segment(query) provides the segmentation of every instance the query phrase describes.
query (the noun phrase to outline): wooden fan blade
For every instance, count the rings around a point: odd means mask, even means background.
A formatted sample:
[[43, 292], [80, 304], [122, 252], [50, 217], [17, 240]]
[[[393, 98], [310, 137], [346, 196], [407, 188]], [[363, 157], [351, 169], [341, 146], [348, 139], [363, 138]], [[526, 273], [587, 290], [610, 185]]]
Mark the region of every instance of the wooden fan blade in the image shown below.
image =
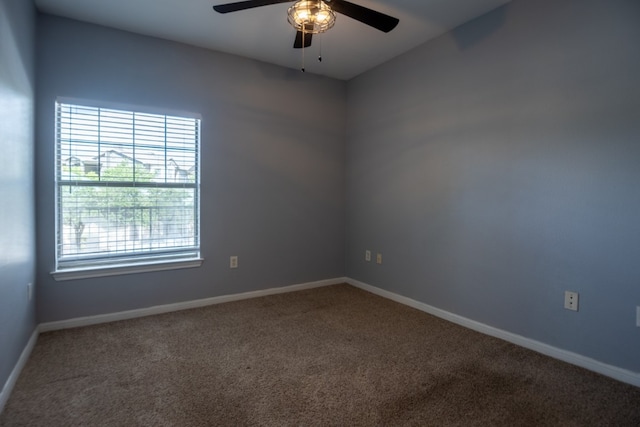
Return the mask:
[[[304, 33], [304, 37], [303, 38], [303, 33], [301, 31], [297, 31], [293, 47], [297, 49], [299, 49], [305, 47], [305, 48], [311, 46], [312, 42], [312, 36], [313, 34], [308, 32]], [[304, 41], [304, 47], [303, 44], [303, 39]]]
[[344, 0], [334, 0], [328, 3], [334, 11], [340, 13], [363, 23], [386, 33], [394, 29], [398, 25], [399, 21], [398, 19], [374, 10], [348, 2]]
[[250, 0], [225, 4], [212, 6], [215, 11], [223, 14], [226, 13], [244, 10], [274, 4], [290, 2], [292, 0]]

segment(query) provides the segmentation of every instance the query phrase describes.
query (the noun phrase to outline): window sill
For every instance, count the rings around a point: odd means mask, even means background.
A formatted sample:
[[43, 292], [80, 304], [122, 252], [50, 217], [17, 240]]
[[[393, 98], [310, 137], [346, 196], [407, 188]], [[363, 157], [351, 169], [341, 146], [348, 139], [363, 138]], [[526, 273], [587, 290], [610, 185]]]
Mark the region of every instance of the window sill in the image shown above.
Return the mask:
[[63, 281], [79, 279], [94, 278], [159, 271], [181, 269], [201, 267], [203, 260], [202, 258], [196, 258], [192, 259], [176, 261], [153, 262], [142, 264], [128, 264], [105, 267], [81, 268], [77, 268], [54, 271], [50, 273], [56, 281]]

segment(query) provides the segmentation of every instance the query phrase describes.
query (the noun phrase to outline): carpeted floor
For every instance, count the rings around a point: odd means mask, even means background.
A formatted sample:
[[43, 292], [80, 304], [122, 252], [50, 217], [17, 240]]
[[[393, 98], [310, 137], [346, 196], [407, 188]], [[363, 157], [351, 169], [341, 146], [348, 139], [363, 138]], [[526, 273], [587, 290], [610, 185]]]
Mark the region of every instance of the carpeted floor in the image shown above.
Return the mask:
[[346, 285], [339, 285], [100, 325], [42, 334], [0, 418], [0, 426], [305, 426], [309, 425], [362, 426], [384, 425], [457, 426], [640, 426], [640, 389], [607, 378], [472, 331]]

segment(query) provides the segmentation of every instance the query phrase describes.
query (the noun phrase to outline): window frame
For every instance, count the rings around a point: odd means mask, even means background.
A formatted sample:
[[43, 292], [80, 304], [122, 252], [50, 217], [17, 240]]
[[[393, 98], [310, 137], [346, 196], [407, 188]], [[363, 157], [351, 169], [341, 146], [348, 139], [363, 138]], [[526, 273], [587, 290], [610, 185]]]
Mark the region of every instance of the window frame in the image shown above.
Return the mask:
[[[126, 104], [91, 101], [73, 98], [59, 97], [55, 99], [54, 110], [55, 121], [54, 138], [55, 143], [54, 154], [54, 204], [55, 218], [54, 255], [55, 267], [51, 274], [56, 281], [89, 278], [158, 271], [200, 267], [203, 261], [201, 254], [201, 190], [201, 160], [201, 139], [202, 119], [200, 114], [181, 111], [176, 111]], [[62, 211], [63, 207], [60, 192], [63, 186], [73, 185], [77, 187], [86, 186], [100, 188], [109, 186], [109, 181], [90, 181], [62, 179], [62, 168], [61, 136], [59, 128], [59, 105], [64, 105], [122, 111], [128, 113], [135, 113], [195, 120], [195, 158], [194, 183], [165, 182], [161, 184], [138, 182], [132, 176], [131, 181], [118, 181], [117, 187], [122, 188], [144, 187], [166, 189], [193, 189], [194, 228], [193, 235], [195, 242], [192, 248], [167, 248], [167, 250], [152, 250], [142, 251], [137, 254], [122, 252], [91, 257], [91, 261], [82, 261], [82, 254], [62, 261], [61, 253]], [[166, 139], [163, 144], [166, 151]], [[134, 150], [137, 145], [131, 144]]]

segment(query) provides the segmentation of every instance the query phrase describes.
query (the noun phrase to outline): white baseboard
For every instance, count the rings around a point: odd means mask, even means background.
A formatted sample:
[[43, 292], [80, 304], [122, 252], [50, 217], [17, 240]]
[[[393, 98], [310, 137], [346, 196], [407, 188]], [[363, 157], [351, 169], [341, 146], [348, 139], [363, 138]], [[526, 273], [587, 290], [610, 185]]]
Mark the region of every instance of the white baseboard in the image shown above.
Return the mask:
[[347, 282], [347, 278], [342, 277], [275, 288], [221, 296], [144, 308], [100, 315], [74, 318], [65, 320], [41, 323], [38, 328], [39, 332], [44, 332], [92, 325], [165, 313], [188, 309], [196, 308], [228, 302], [302, 290], [338, 284]]
[[36, 327], [21, 354], [15, 366], [0, 392], [0, 413], [2, 413], [12, 391], [22, 370], [24, 367], [34, 347], [38, 337], [39, 332], [37, 327]]
[[509, 332], [448, 312], [418, 301], [393, 293], [347, 277], [346, 282], [353, 286], [394, 301], [403, 304], [478, 332], [498, 338], [551, 357], [635, 386], [640, 388], [640, 373], [627, 370], [592, 359], [579, 354], [557, 348], [544, 343]]

